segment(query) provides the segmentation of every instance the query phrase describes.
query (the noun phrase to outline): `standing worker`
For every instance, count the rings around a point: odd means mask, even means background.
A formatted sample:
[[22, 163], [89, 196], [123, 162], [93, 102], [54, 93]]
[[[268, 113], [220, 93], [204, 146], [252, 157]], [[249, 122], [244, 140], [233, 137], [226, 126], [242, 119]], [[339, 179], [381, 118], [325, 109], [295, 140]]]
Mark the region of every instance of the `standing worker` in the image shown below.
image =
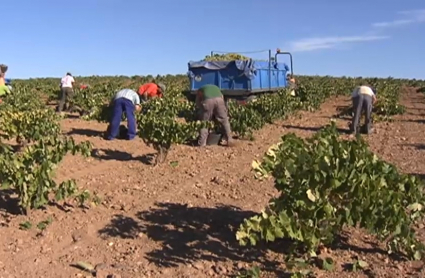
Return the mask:
[[[224, 140], [227, 141], [227, 146], [233, 146], [234, 144], [233, 140], [231, 136], [231, 131], [228, 114], [228, 110], [227, 110], [223, 95], [219, 87], [212, 85], [204, 85], [197, 91], [196, 100], [196, 106], [200, 111], [199, 120], [204, 121], [210, 121], [214, 118], [222, 125], [224, 132]], [[209, 132], [207, 128], [200, 129], [198, 143], [201, 147], [205, 146], [209, 135]]]
[[295, 89], [296, 91], [296, 82], [294, 77], [292, 76], [294, 75], [288, 74], [287, 77], [288, 86], [290, 90], [290, 94], [291, 96], [295, 96], [296, 94]]
[[157, 84], [152, 82], [151, 83], [147, 83], [140, 86], [138, 92], [142, 98], [143, 101], [147, 101], [149, 97], [150, 98], [158, 97], [162, 98], [165, 92], [166, 88], [166, 86], [164, 84], [160, 83]]
[[356, 87], [353, 92], [352, 95], [353, 110], [354, 114], [352, 121], [351, 128], [351, 132], [357, 135], [360, 131], [359, 127], [360, 121], [361, 116], [363, 111], [365, 111], [365, 124], [364, 126], [366, 134], [369, 134], [372, 130], [372, 114], [373, 106], [377, 100], [376, 95], [376, 91], [369, 86], [365, 84], [364, 85]]
[[[61, 90], [61, 95], [58, 107], [58, 112], [61, 113], [64, 108], [69, 101], [72, 100], [73, 94], [74, 96], [73, 86], [75, 82], [75, 81], [72, 75], [68, 72], [61, 80], [61, 86], [60, 84]], [[67, 110], [71, 110], [69, 106]]]
[[112, 115], [110, 124], [109, 128], [109, 132], [107, 135], [107, 140], [113, 140], [118, 136], [122, 113], [125, 112], [127, 119], [128, 130], [127, 139], [130, 140], [134, 139], [136, 135], [136, 123], [134, 114], [135, 110], [139, 111], [141, 109], [140, 104], [140, 98], [138, 94], [134, 91], [130, 89], [123, 89], [116, 93], [112, 101]]

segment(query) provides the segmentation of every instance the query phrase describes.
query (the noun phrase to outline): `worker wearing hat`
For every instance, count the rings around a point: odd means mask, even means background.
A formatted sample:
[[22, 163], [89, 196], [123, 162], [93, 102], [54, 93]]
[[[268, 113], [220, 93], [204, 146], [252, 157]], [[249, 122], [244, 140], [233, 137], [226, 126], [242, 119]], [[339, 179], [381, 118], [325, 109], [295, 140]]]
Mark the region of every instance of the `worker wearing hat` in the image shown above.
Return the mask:
[[138, 92], [141, 97], [143, 101], [147, 101], [149, 97], [150, 98], [159, 97], [163, 97], [166, 90], [166, 86], [164, 84], [160, 83], [156, 83], [150, 82], [152, 83], [147, 83], [140, 86]]

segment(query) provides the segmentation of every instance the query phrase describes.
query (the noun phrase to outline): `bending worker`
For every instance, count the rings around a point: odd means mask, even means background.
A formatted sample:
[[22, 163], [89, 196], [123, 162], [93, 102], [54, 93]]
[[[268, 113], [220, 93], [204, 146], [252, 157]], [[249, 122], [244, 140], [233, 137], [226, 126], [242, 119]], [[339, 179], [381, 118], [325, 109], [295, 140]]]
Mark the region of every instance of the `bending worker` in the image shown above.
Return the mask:
[[138, 91], [143, 101], [147, 101], [149, 97], [150, 98], [158, 97], [162, 98], [165, 92], [166, 88], [166, 86], [164, 84], [160, 83], [157, 84], [152, 82], [153, 83], [147, 83], [141, 86], [140, 86]]
[[112, 115], [110, 124], [109, 129], [109, 134], [107, 134], [107, 140], [113, 140], [118, 136], [119, 132], [119, 128], [123, 112], [125, 113], [127, 118], [128, 132], [127, 139], [130, 140], [134, 139], [136, 135], [136, 124], [134, 112], [141, 110], [140, 103], [140, 98], [138, 94], [134, 91], [130, 89], [123, 89], [116, 93], [112, 101]]
[[377, 100], [376, 95], [376, 91], [371, 88], [370, 86], [366, 85], [358, 86], [354, 89], [352, 95], [353, 109], [354, 115], [352, 121], [351, 128], [351, 132], [358, 134], [360, 131], [359, 123], [360, 125], [360, 119], [363, 111], [365, 111], [365, 124], [364, 126], [366, 134], [369, 134], [372, 130], [372, 114], [373, 106]]
[[[231, 131], [228, 114], [228, 110], [227, 110], [223, 95], [219, 87], [212, 85], [205, 85], [197, 91], [196, 100], [196, 106], [199, 110], [199, 120], [204, 121], [210, 121], [214, 118], [222, 125], [224, 132], [224, 140], [227, 141], [227, 146], [233, 146], [234, 144], [233, 140], [231, 136]], [[205, 146], [209, 135], [209, 132], [207, 128], [202, 128], [200, 131], [198, 142], [199, 146]]]

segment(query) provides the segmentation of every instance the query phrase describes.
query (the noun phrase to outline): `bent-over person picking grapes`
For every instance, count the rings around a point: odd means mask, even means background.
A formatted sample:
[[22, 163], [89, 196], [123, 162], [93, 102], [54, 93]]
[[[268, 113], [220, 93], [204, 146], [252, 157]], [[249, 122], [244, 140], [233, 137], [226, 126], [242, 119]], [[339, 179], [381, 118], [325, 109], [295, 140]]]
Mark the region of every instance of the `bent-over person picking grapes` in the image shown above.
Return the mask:
[[119, 132], [119, 127], [121, 122], [121, 118], [124, 111], [127, 118], [128, 132], [126, 139], [131, 140], [136, 137], [136, 122], [134, 112], [141, 110], [140, 102], [140, 98], [137, 92], [130, 89], [123, 89], [116, 93], [111, 103], [112, 109], [112, 115], [109, 128], [109, 131], [107, 135], [107, 140], [113, 140], [118, 136]]
[[140, 86], [138, 91], [141, 97], [142, 102], [143, 101], [149, 101], [147, 100], [153, 98], [157, 97], [162, 98], [164, 95], [166, 90], [166, 86], [164, 84], [160, 83], [156, 83], [150, 82], [152, 83], [147, 83]]
[[372, 112], [374, 103], [377, 101], [376, 95], [376, 91], [371, 88], [370, 86], [366, 85], [361, 86], [357, 86], [354, 90], [352, 94], [353, 111], [354, 113], [352, 120], [351, 128], [351, 132], [355, 134], [360, 133], [360, 129], [359, 125], [361, 116], [363, 111], [365, 112], [365, 120], [364, 129], [366, 134], [372, 133]]
[[[229, 121], [228, 112], [224, 99], [223, 95], [219, 87], [212, 85], [205, 85], [197, 91], [196, 100], [196, 107], [199, 111], [199, 115], [198, 117], [200, 121], [210, 121], [214, 118], [222, 125], [224, 133], [224, 145], [227, 141], [227, 146], [233, 146], [234, 142], [231, 134], [231, 130]], [[208, 128], [201, 128], [199, 135], [198, 144], [202, 147], [206, 145], [209, 134]]]

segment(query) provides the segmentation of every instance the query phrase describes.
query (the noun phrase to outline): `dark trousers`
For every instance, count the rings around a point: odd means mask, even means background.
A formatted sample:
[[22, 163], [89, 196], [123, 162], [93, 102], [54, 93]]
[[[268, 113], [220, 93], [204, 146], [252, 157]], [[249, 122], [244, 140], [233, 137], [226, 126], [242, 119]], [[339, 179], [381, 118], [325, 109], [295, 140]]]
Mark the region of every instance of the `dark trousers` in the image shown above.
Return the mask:
[[134, 114], [135, 106], [132, 101], [125, 98], [117, 98], [112, 103], [112, 113], [110, 125], [110, 132], [108, 135], [107, 139], [112, 140], [118, 136], [119, 132], [119, 128], [123, 112], [126, 114], [128, 127], [128, 140], [134, 139], [136, 135], [136, 123]]
[[[64, 110], [65, 106], [72, 98], [74, 94], [74, 93], [73, 89], [69, 87], [64, 87], [66, 88], [61, 88], [61, 95], [58, 107], [58, 112], [62, 112]], [[71, 109], [70, 108], [69, 106], [67, 110]]]
[[352, 132], [359, 133], [360, 129], [359, 128], [360, 120], [363, 110], [365, 113], [365, 130], [367, 134], [369, 133], [372, 126], [372, 118], [373, 100], [372, 96], [361, 94], [359, 96], [355, 97], [352, 99], [353, 103], [354, 116], [353, 116], [351, 128]]
[[[214, 118], [221, 124], [224, 131], [224, 139], [228, 141], [232, 139], [231, 134], [231, 130], [228, 115], [227, 107], [224, 99], [220, 97], [209, 99], [204, 100], [201, 104], [200, 111], [199, 120], [204, 121], [209, 121]], [[200, 130], [198, 142], [199, 145], [202, 146], [206, 145], [209, 133], [207, 127]]]

